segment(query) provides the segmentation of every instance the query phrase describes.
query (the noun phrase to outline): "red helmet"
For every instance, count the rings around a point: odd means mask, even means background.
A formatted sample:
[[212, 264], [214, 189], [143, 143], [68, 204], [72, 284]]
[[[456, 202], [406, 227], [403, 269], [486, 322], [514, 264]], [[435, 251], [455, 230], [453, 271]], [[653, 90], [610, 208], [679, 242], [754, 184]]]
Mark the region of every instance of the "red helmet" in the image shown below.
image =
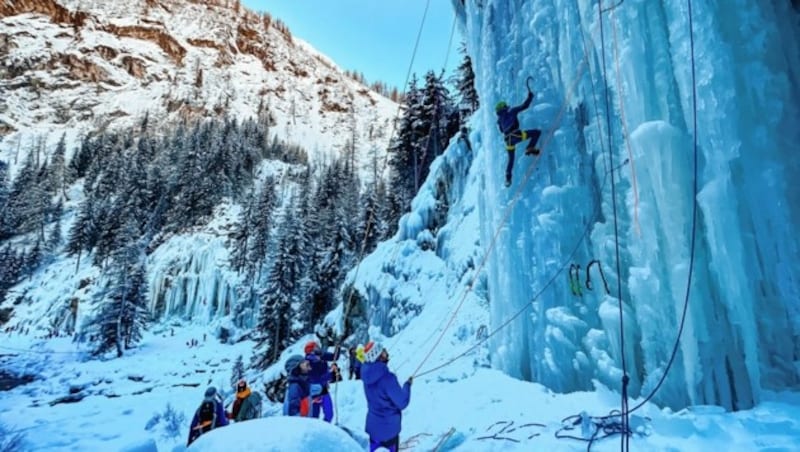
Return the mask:
[[304, 350], [305, 354], [309, 354], [314, 352], [318, 347], [317, 343], [314, 341], [310, 341], [305, 345]]

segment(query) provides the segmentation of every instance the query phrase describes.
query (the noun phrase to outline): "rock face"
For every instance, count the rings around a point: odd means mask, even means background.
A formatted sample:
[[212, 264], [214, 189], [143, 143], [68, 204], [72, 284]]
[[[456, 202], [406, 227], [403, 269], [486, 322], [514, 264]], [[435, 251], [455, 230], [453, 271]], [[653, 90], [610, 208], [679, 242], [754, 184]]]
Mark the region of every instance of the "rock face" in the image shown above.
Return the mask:
[[270, 123], [277, 137], [305, 146], [309, 151], [333, 154], [354, 148], [364, 157], [370, 149], [385, 149], [396, 104], [344, 75], [336, 65], [305, 43], [293, 38], [286, 26], [267, 14], [258, 14], [241, 7], [237, 1], [147, 0], [9, 0], [0, 2], [0, 136], [0, 160], [43, 135], [49, 143], [62, 133], [78, 135], [105, 128], [132, 124], [146, 113], [159, 124], [207, 116], [259, 117]]

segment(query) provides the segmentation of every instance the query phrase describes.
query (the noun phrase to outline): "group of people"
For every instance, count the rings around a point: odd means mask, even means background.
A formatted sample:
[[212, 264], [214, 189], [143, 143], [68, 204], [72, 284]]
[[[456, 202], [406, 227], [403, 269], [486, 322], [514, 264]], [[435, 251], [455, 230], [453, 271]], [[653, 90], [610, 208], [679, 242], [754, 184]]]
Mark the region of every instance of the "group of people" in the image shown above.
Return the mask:
[[187, 447], [203, 434], [215, 428], [229, 425], [229, 421], [241, 422], [261, 417], [261, 397], [258, 393], [251, 390], [246, 381], [242, 379], [236, 384], [236, 397], [229, 413], [225, 409], [222, 397], [214, 386], [210, 387], [206, 390], [203, 400], [193, 416], [190, 426]]
[[[396, 376], [388, 369], [389, 355], [388, 350], [379, 343], [370, 340], [365, 346], [350, 350], [350, 378], [362, 379], [368, 408], [365, 428], [370, 440], [370, 452], [382, 447], [392, 452], [397, 452], [400, 444], [399, 436], [401, 428], [401, 412], [409, 405], [412, 377], [401, 386]], [[333, 416], [333, 408], [328, 390], [328, 383], [330, 379], [327, 362], [336, 360], [339, 351], [338, 346], [334, 353], [323, 353], [317, 343], [312, 341], [305, 346], [306, 355], [293, 355], [285, 362], [285, 369], [288, 375], [288, 385], [284, 401], [284, 415], [318, 417], [321, 405], [325, 421], [330, 422]]]
[[[383, 447], [392, 452], [398, 452], [401, 423], [401, 411], [409, 405], [412, 377], [401, 386], [397, 378], [388, 368], [389, 357], [388, 350], [379, 343], [372, 341], [363, 346], [349, 348], [349, 378], [362, 380], [368, 407], [366, 422], [366, 431], [370, 439], [370, 452]], [[309, 341], [304, 348], [305, 355], [291, 355], [285, 363], [287, 383], [283, 406], [283, 414], [287, 416], [298, 416], [319, 418], [321, 413], [324, 421], [333, 422], [334, 408], [330, 393], [330, 383], [342, 380], [335, 362], [339, 358], [340, 348], [336, 347], [333, 353], [322, 350], [316, 341]], [[201, 403], [192, 419], [187, 446], [208, 431], [228, 425], [230, 421], [241, 422], [261, 417], [261, 396], [256, 392], [251, 391], [245, 380], [240, 380], [236, 387], [236, 398], [229, 413], [225, 411], [223, 399], [215, 387], [208, 388]]]

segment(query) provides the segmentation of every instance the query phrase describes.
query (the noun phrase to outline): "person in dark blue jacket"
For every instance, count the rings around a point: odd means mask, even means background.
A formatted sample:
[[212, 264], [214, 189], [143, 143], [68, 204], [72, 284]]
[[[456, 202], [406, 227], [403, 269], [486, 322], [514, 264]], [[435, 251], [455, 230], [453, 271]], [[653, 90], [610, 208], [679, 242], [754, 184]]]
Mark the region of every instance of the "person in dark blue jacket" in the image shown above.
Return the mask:
[[292, 355], [286, 360], [285, 367], [288, 384], [286, 390], [283, 408], [283, 414], [287, 416], [308, 416], [310, 403], [309, 398], [311, 390], [307, 377], [310, 367], [308, 362], [302, 355]]
[[332, 374], [329, 368], [329, 363], [338, 359], [339, 347], [337, 346], [334, 353], [327, 352], [323, 352], [315, 341], [309, 341], [305, 346], [304, 350], [306, 354], [305, 358], [309, 363], [311, 369], [308, 374], [308, 380], [310, 384], [315, 384], [320, 385], [322, 389], [320, 395], [314, 398], [314, 402], [311, 407], [311, 417], [318, 418], [320, 413], [320, 408], [323, 412], [325, 422], [332, 422], [334, 415], [334, 410], [332, 401], [329, 391], [329, 384], [332, 378]]
[[540, 152], [536, 146], [541, 134], [541, 130], [535, 129], [520, 130], [520, 125], [517, 115], [529, 107], [533, 98], [533, 93], [529, 87], [527, 98], [521, 105], [509, 108], [505, 101], [501, 101], [496, 104], [497, 123], [500, 130], [504, 135], [504, 139], [508, 156], [508, 160], [505, 177], [506, 175], [505, 183], [506, 187], [510, 186], [515, 156], [516, 145], [521, 142], [530, 139], [525, 151], [526, 155], [538, 155]]
[[187, 447], [203, 434], [215, 428], [229, 425], [221, 397], [217, 392], [216, 388], [212, 386], [207, 389], [204, 395], [204, 398], [194, 415], [190, 426], [189, 435], [187, 443]]
[[401, 387], [395, 374], [389, 371], [388, 366], [389, 357], [388, 352], [382, 345], [376, 342], [369, 342], [364, 346], [365, 358], [361, 374], [368, 406], [365, 429], [370, 439], [370, 452], [374, 451], [382, 446], [392, 452], [398, 452], [400, 441], [399, 436], [401, 429], [401, 411], [407, 407], [410, 401], [412, 377]]

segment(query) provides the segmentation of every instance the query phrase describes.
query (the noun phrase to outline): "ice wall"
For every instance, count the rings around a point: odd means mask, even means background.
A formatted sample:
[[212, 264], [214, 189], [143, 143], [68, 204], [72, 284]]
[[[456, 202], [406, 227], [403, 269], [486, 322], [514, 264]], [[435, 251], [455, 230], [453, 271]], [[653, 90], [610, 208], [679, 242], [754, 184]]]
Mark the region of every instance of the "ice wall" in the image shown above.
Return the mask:
[[173, 316], [206, 324], [229, 314], [236, 301], [234, 274], [226, 272], [228, 255], [222, 238], [202, 233], [175, 237], [159, 247], [149, 258], [148, 267], [150, 312], [158, 319]]
[[[692, 0], [696, 85], [693, 81], [687, 1], [489, 0], [467, 0], [461, 19], [483, 107], [475, 115], [486, 144], [476, 149], [476, 164], [485, 165], [485, 189], [481, 191], [481, 244], [492, 251], [487, 267], [492, 323], [496, 327], [528, 304], [533, 307], [496, 336], [492, 364], [515, 376], [539, 381], [558, 391], [589, 389], [594, 379], [618, 389], [623, 352], [633, 396], [646, 395], [662, 375], [673, 348], [684, 303], [691, 250], [693, 207], [698, 206], [691, 296], [678, 356], [655, 400], [675, 408], [693, 404], [718, 404], [734, 410], [754, 405], [762, 388], [780, 389], [800, 382], [800, 251], [796, 232], [800, 223], [800, 35], [798, 13], [786, 1]], [[502, 187], [506, 155], [492, 106], [502, 98], [513, 105], [524, 101], [526, 77], [533, 76], [534, 106], [520, 116], [523, 127], [542, 128], [544, 154], [538, 159], [517, 154], [512, 187]], [[611, 290], [607, 295], [593, 273], [594, 289], [576, 297], [570, 290], [567, 275], [570, 262], [585, 266], [592, 259], [600, 260]], [[624, 351], [621, 345], [617, 283], [624, 303]], [[699, 154], [696, 198], [693, 159], [695, 138]], [[695, 137], [692, 92], [697, 87], [697, 133]], [[616, 262], [615, 229], [619, 236], [619, 273]], [[616, 224], [612, 192], [616, 194]]]

